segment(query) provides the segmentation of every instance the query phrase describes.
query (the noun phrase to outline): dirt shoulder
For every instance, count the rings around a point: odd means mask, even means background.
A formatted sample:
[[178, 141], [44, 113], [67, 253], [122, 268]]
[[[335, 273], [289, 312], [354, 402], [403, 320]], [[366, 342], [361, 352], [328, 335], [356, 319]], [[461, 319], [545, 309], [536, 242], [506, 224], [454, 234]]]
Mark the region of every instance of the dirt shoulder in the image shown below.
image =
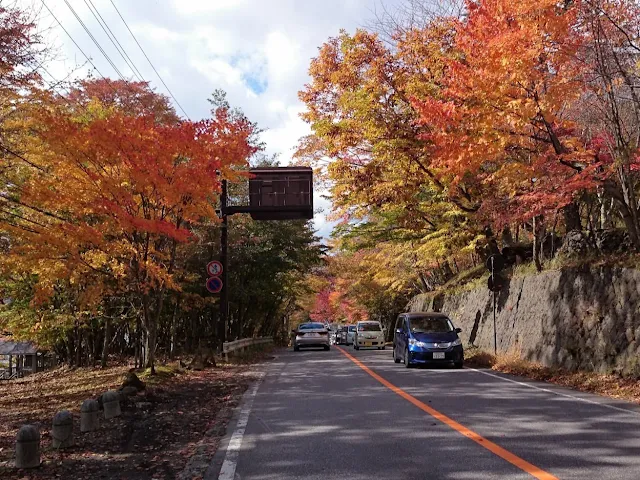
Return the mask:
[[[128, 369], [124, 366], [102, 369], [69, 369], [65, 367], [0, 384], [0, 477], [4, 479], [47, 479], [60, 478], [89, 479], [151, 479], [198, 478], [206, 468], [206, 462], [212, 458], [232, 411], [259, 369], [254, 363], [224, 365], [200, 371], [188, 371], [176, 368], [159, 368], [159, 375], [149, 380], [146, 390], [125, 400], [122, 416], [111, 420], [101, 420], [99, 431], [80, 434], [79, 408], [83, 400], [97, 397], [107, 390], [119, 388]], [[20, 426], [26, 423], [38, 425], [41, 433], [42, 466], [29, 471], [14, 469], [15, 436]], [[54, 413], [66, 408], [73, 412], [75, 447], [59, 452], [51, 448], [51, 424]]]
[[465, 366], [477, 368], [490, 368], [495, 371], [547, 382], [571, 388], [580, 391], [587, 392], [640, 404], [640, 380], [615, 374], [604, 374], [593, 372], [572, 372], [561, 369], [547, 367], [540, 364], [523, 360], [517, 356], [508, 354], [495, 356], [486, 352], [475, 349], [467, 349], [465, 353]]

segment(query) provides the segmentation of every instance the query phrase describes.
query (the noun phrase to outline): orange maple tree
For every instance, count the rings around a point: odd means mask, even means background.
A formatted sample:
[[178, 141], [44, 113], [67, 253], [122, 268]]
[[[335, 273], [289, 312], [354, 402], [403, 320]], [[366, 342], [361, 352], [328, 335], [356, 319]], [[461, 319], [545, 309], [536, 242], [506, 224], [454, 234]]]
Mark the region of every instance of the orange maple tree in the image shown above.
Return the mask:
[[[129, 290], [136, 293], [140, 303], [147, 340], [146, 363], [153, 368], [158, 322], [166, 290], [180, 288], [174, 279], [177, 245], [192, 240], [191, 230], [196, 225], [217, 220], [215, 208], [222, 178], [236, 179], [257, 147], [252, 142], [255, 126], [245, 118], [235, 115], [225, 108], [214, 108], [211, 118], [197, 122], [178, 120], [165, 99], [157, 96], [144, 84], [132, 84], [104, 80], [83, 83], [64, 101], [57, 101], [37, 113], [39, 148], [28, 155], [33, 166], [19, 183], [3, 195], [4, 204], [14, 208], [17, 221], [2, 225], [11, 233], [12, 245], [9, 255], [1, 260], [6, 270], [37, 274], [38, 300], [49, 298], [60, 280], [80, 283], [93, 293], [86, 300], [89, 306], [107, 292]], [[89, 274], [101, 282], [83, 283], [83, 277]]]

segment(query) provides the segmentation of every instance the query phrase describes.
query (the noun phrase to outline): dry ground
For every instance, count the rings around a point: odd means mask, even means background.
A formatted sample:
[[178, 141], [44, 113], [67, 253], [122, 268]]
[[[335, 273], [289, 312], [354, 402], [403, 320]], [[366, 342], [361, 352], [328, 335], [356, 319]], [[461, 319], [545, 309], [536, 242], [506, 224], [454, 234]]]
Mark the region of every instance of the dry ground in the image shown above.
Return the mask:
[[[197, 372], [187, 371], [175, 367], [159, 369], [157, 377], [143, 379], [148, 381], [146, 390], [126, 402], [121, 418], [102, 420], [98, 432], [79, 434], [79, 409], [83, 400], [97, 397], [107, 390], [119, 387], [128, 368], [121, 366], [104, 369], [71, 369], [64, 367], [16, 380], [0, 382], [0, 479], [51, 479], [55, 478], [94, 479], [178, 479], [192, 455], [197, 454], [200, 460], [211, 458], [224, 431], [224, 425], [257, 370], [248, 363], [221, 366]], [[41, 433], [42, 467], [32, 470], [18, 470], [14, 468], [15, 436], [20, 426], [26, 423], [38, 425]], [[70, 409], [74, 414], [75, 446], [68, 450], [56, 451], [51, 447], [51, 422], [54, 414], [63, 409]], [[186, 478], [197, 478], [202, 472], [190, 468]]]
[[487, 368], [504, 373], [516, 375], [540, 381], [544, 381], [572, 388], [581, 391], [588, 392], [640, 404], [640, 379], [624, 377], [614, 374], [604, 374], [593, 372], [570, 372], [562, 369], [546, 367], [540, 364], [520, 359], [517, 354], [500, 354], [496, 357], [486, 352], [475, 349], [466, 349], [465, 354], [465, 365], [472, 367]]

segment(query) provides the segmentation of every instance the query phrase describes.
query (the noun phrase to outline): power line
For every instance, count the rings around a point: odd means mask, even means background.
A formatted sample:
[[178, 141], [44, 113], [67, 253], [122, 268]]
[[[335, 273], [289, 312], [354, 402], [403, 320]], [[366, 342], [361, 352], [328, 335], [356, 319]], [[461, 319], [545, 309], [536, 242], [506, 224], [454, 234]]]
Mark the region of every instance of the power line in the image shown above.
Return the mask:
[[127, 29], [133, 38], [145, 57], [160, 80], [173, 99], [180, 109], [189, 120], [190, 118], [186, 112], [171, 91], [157, 70], [151, 61], [141, 45], [129, 27], [127, 23], [118, 9], [113, 0], [109, 0], [125, 25]]
[[71, 40], [78, 49], [103, 79], [107, 79], [106, 78], [95, 65], [90, 58], [79, 45], [70, 34], [55, 15], [52, 11], [46, 4], [44, 0], [41, 0], [42, 3], [66, 34]]
[[103, 48], [102, 47], [82, 20], [71, 5], [68, 0], [63, 0], [86, 32], [116, 72], [123, 81], [125, 78]]
[[129, 67], [134, 75], [142, 82], [144, 82], [143, 76], [135, 65], [133, 61], [129, 56], [124, 48], [120, 43], [115, 35], [92, 1], [93, 0], [83, 0], [109, 39], [125, 62]]

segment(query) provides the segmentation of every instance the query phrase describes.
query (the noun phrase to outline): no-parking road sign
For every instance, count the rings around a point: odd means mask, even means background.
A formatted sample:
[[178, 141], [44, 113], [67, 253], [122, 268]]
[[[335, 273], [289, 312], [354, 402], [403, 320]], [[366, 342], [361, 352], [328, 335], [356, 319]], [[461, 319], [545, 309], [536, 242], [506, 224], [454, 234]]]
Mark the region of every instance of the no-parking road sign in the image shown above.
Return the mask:
[[207, 272], [209, 276], [214, 277], [218, 276], [222, 273], [223, 269], [222, 263], [219, 261], [212, 261], [207, 264]]
[[223, 284], [222, 280], [218, 277], [212, 277], [207, 280], [206, 285], [207, 290], [211, 293], [218, 293], [222, 290], [223, 286]]

